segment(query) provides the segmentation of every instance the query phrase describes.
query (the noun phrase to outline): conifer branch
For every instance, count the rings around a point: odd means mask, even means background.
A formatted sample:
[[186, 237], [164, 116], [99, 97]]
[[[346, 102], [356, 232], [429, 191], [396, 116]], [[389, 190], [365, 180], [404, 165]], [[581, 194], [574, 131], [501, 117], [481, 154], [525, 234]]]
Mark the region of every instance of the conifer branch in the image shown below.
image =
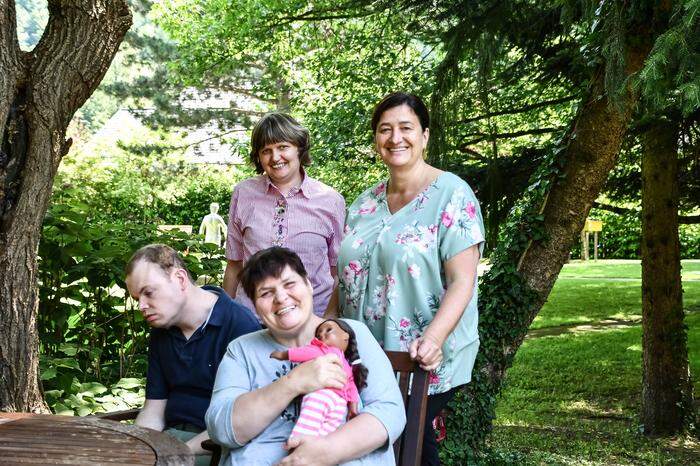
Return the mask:
[[527, 130], [511, 132], [499, 133], [494, 134], [481, 132], [474, 132], [465, 134], [464, 137], [473, 136], [479, 136], [479, 137], [462, 143], [460, 146], [460, 150], [464, 152], [464, 149], [471, 145], [487, 140], [496, 139], [506, 139], [515, 138], [528, 135], [536, 135], [560, 132], [567, 129], [563, 127], [548, 127], [544, 128], [538, 128]]
[[572, 95], [564, 97], [536, 103], [513, 109], [507, 109], [499, 111], [491, 112], [474, 117], [463, 119], [453, 123], [455, 125], [470, 123], [495, 116], [508, 115], [523, 113], [536, 109], [568, 102], [579, 98], [581, 96], [575, 95]]

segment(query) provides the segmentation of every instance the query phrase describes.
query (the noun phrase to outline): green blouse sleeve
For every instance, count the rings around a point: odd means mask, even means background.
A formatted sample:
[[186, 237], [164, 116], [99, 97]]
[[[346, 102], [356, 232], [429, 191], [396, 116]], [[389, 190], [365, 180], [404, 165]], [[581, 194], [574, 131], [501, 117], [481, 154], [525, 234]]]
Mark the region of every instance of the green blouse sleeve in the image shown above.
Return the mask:
[[474, 245], [478, 244], [480, 253], [483, 253], [484, 237], [484, 229], [482, 216], [478, 202], [473, 192], [465, 182], [453, 189], [451, 195], [447, 197], [439, 216], [439, 249], [440, 257], [443, 262]]

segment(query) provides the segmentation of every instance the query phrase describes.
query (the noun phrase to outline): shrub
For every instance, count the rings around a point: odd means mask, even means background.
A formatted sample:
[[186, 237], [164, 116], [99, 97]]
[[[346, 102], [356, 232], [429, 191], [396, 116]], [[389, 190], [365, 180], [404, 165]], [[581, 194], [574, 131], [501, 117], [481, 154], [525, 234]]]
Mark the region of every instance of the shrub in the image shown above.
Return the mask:
[[128, 222], [106, 222], [87, 206], [78, 203], [74, 205], [52, 204], [45, 219], [39, 251], [39, 289], [40, 303], [38, 324], [41, 346], [41, 377], [48, 401], [55, 410], [71, 410], [78, 414], [99, 406], [98, 394], [105, 402], [107, 395], [117, 405], [129, 404], [134, 398], [126, 393], [131, 388], [112, 384], [129, 377], [144, 377], [146, 370], [146, 351], [148, 328], [128, 297], [124, 281], [124, 268], [133, 251], [148, 243], [163, 242], [186, 254], [185, 261], [194, 278], [205, 274], [219, 284], [223, 267], [223, 250], [182, 233], [159, 233], [153, 224], [142, 225]]

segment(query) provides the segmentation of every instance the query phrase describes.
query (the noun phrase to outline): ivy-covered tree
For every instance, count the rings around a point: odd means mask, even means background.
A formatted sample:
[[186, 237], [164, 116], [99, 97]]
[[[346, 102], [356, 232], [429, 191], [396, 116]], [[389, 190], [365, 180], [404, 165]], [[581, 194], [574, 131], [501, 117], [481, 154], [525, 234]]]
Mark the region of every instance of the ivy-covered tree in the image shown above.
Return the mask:
[[18, 48], [15, 0], [0, 0], [0, 134], [0, 372], [0, 411], [37, 411], [45, 408], [38, 384], [38, 344], [36, 324], [37, 306], [37, 251], [42, 222], [48, 206], [52, 183], [61, 159], [68, 151], [71, 141], [65, 139], [66, 129], [73, 116], [99, 84], [132, 21], [126, 0], [48, 0], [49, 20], [39, 42], [30, 54]]
[[684, 320], [681, 277], [680, 248], [678, 230], [678, 206], [679, 192], [677, 183], [679, 127], [672, 119], [656, 118], [649, 122], [643, 135], [642, 180], [642, 323], [643, 330], [642, 403], [640, 419], [648, 435], [666, 435], [678, 433], [684, 429], [693, 416], [692, 391], [688, 361], [687, 335]]

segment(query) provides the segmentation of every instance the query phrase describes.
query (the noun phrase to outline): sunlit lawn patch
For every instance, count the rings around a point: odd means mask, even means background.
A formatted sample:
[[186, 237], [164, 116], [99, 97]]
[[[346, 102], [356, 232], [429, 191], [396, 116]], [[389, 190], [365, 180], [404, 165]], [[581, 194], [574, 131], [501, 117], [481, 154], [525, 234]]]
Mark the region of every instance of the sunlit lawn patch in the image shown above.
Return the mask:
[[[576, 274], [590, 278], [575, 279], [571, 264], [565, 268], [551, 295], [550, 300], [533, 327], [547, 336], [538, 336], [527, 339], [517, 354], [514, 365], [509, 371], [505, 388], [498, 402], [495, 429], [490, 442], [499, 464], [633, 465], [642, 464], [674, 465], [681, 464], [700, 464], [700, 443], [688, 435], [673, 439], [650, 440], [640, 435], [638, 414], [641, 394], [641, 323], [641, 280], [621, 281], [613, 278], [635, 278], [639, 264], [622, 263], [619, 276], [614, 274], [615, 264], [602, 264], [577, 266]], [[689, 359], [697, 395], [700, 386], [700, 282], [684, 281], [684, 305], [688, 330]], [[617, 327], [592, 325], [604, 319], [619, 319], [632, 322]], [[700, 270], [700, 261], [684, 261], [684, 275]], [[581, 324], [591, 324], [595, 331], [583, 327], [569, 328]]]
[[[641, 267], [639, 263], [630, 263], [626, 261], [620, 265], [616, 265], [610, 261], [595, 263], [584, 263], [566, 264], [547, 302], [533, 323], [531, 329], [565, 325], [574, 325], [602, 321], [606, 319], [629, 320], [641, 320]], [[693, 278], [700, 273], [700, 261], [683, 261], [683, 272], [684, 308], [688, 311], [700, 310], [700, 278]], [[619, 275], [614, 274], [619, 268]]]
[[[638, 260], [601, 260], [597, 261], [572, 261], [564, 266], [558, 278], [580, 278], [584, 277], [595, 278], [634, 278], [641, 279], [641, 262]], [[700, 260], [682, 260], [682, 274], [684, 279], [700, 278]]]

